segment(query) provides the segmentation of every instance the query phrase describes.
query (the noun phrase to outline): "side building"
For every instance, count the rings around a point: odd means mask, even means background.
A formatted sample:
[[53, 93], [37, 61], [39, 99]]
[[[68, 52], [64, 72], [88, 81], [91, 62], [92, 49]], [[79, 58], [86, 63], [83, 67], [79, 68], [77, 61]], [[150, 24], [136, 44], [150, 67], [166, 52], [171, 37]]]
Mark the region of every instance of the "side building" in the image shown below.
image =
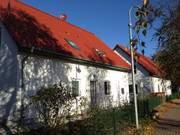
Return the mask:
[[[171, 82], [170, 80], [166, 80], [161, 77], [162, 73], [161, 69], [159, 69], [159, 68], [149, 57], [139, 54], [139, 59], [137, 63], [135, 63], [135, 75], [136, 81], [135, 79], [136, 85], [137, 93], [143, 96], [151, 94], [156, 95], [160, 94], [171, 95]], [[130, 50], [127, 48], [121, 45], [116, 45], [114, 49], [115, 52], [124, 60], [130, 64], [131, 64]], [[129, 87], [130, 93], [133, 93], [132, 88], [132, 80], [131, 73], [129, 73]]]

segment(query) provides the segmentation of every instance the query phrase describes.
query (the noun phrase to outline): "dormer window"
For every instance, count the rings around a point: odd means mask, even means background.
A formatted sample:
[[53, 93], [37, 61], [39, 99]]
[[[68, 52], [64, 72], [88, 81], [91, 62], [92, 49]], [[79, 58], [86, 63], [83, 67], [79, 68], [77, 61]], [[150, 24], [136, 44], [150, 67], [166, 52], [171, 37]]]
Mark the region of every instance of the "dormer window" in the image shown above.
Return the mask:
[[104, 52], [96, 48], [95, 51], [99, 56], [104, 57], [106, 56]]
[[65, 38], [64, 40], [72, 47], [76, 49], [76, 50], [80, 50], [80, 49], [77, 44], [76, 44], [72, 41], [68, 39]]

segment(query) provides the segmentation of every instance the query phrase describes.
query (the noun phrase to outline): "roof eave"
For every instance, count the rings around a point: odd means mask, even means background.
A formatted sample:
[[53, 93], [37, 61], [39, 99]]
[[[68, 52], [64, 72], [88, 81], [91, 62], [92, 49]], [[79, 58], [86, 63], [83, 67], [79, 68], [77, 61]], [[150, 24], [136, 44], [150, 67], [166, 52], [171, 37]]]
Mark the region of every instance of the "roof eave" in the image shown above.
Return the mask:
[[121, 67], [105, 64], [100, 62], [87, 60], [78, 58], [71, 56], [60, 53], [47, 50], [43, 49], [39, 49], [35, 48], [32, 53], [30, 48], [26, 47], [20, 47], [20, 45], [18, 45], [18, 50], [21, 52], [28, 53], [30, 55], [34, 54], [35, 55], [39, 55], [43, 56], [50, 57], [60, 58], [61, 60], [68, 61], [74, 63], [78, 63], [84, 65], [89, 65], [91, 66], [103, 68], [113, 70], [127, 72], [129, 72], [130, 69], [129, 68]]

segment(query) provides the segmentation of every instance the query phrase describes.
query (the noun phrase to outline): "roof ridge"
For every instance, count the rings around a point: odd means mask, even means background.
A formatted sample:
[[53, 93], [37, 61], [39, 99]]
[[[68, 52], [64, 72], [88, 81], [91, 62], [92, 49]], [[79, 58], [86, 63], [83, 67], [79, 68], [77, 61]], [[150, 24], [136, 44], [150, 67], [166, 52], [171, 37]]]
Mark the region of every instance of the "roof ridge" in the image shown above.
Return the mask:
[[89, 31], [85, 29], [80, 27], [80, 26], [75, 25], [69, 22], [64, 21], [66, 22], [64, 23], [68, 23], [68, 24], [73, 26], [74, 27], [81, 29], [81, 30], [86, 32], [92, 35], [96, 35], [94, 33], [90, 32]]
[[25, 6], [26, 6], [33, 9], [37, 10], [42, 13], [52, 17], [55, 19], [61, 20], [57, 17], [55, 16], [54, 16], [49, 13], [46, 12], [34, 7], [31, 5], [30, 5], [18, 0], [14, 0], [17, 2], [24, 5]]
[[[54, 16], [51, 14], [41, 10], [37, 8], [32, 6], [33, 5], [30, 5], [18, 0], [14, 0], [17, 2], [21, 4], [23, 4], [23, 5], [38, 11], [49, 16], [50, 16], [55, 19], [59, 21], [61, 21], [58, 17]], [[85, 29], [70, 23], [71, 22], [63, 21], [66, 23], [74, 27], [81, 29], [81, 30], [93, 35], [94, 35], [96, 34], [92, 33]]]

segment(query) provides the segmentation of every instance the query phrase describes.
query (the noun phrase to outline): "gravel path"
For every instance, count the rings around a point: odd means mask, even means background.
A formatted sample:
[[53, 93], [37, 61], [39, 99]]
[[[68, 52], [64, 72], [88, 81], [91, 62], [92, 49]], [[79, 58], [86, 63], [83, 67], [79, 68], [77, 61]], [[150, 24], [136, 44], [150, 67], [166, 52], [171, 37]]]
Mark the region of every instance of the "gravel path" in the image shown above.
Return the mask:
[[180, 135], [180, 105], [177, 105], [176, 107], [168, 111], [163, 117], [164, 118], [159, 119], [158, 122], [158, 123], [155, 129], [154, 135]]

